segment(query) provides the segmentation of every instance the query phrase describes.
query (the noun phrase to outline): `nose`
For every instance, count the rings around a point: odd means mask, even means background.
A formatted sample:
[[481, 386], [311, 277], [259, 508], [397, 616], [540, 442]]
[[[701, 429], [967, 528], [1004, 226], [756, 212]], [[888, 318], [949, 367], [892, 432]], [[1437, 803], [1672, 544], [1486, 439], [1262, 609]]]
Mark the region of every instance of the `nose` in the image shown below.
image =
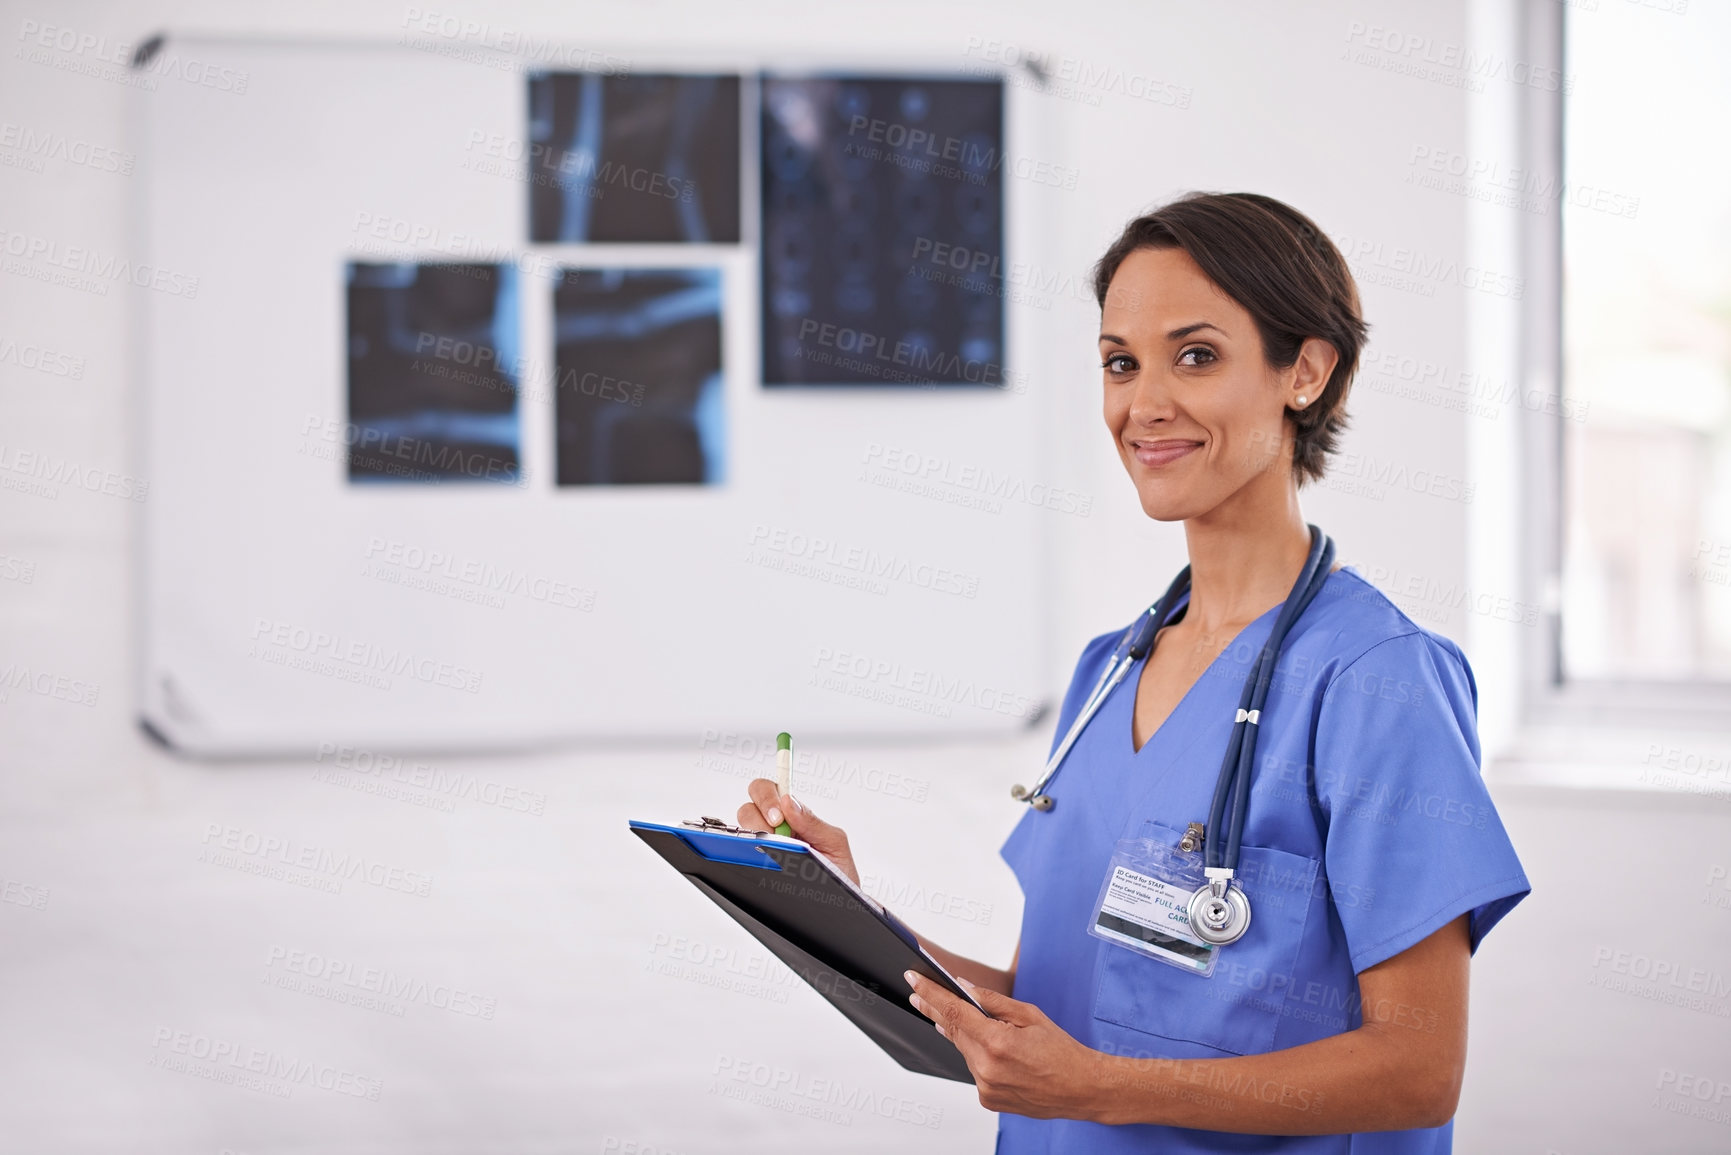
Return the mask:
[[1144, 370], [1136, 379], [1128, 413], [1128, 421], [1131, 426], [1150, 427], [1159, 422], [1172, 420], [1177, 412], [1171, 389], [1163, 374]]

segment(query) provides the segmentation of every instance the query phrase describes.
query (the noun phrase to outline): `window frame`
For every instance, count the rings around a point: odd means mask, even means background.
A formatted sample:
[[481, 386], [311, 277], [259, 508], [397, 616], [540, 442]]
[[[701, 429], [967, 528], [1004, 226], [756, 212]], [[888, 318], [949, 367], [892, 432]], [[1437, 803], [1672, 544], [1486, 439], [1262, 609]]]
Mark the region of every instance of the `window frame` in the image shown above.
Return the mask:
[[[1540, 623], [1520, 645], [1520, 747], [1567, 748], [1585, 754], [1607, 738], [1614, 749], [1653, 733], [1710, 735], [1731, 731], [1731, 680], [1567, 679], [1562, 654], [1562, 596], [1564, 535], [1567, 495], [1565, 417], [1560, 404], [1552, 415], [1517, 406], [1518, 475], [1523, 490], [1517, 571], [1525, 600], [1541, 608]], [[1522, 388], [1565, 397], [1563, 289], [1564, 206], [1560, 196], [1556, 214], [1524, 214], [1519, 229], [1519, 258], [1527, 290], [1521, 302], [1517, 357]], [[1569, 112], [1565, 84], [1553, 92], [1527, 86], [1519, 99], [1518, 148], [1539, 179], [1566, 188], [1565, 119]], [[1558, 76], [1567, 76], [1566, 35], [1568, 4], [1528, 3], [1519, 6], [1522, 57], [1535, 69], [1554, 68]]]

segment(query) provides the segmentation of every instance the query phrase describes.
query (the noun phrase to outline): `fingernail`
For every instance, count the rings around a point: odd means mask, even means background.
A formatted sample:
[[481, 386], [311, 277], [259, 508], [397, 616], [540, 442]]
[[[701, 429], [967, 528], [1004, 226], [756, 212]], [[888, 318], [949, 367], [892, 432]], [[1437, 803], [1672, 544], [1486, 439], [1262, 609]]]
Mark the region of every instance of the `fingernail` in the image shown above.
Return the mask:
[[925, 1013], [925, 1005], [917, 994], [910, 994], [909, 999], [910, 1004], [918, 1011], [923, 1014]]
[[806, 809], [798, 799], [789, 794], [788, 800], [792, 807], [798, 812], [805, 813]]
[[941, 1023], [934, 1022], [934, 1027], [941, 1036], [947, 1039], [948, 1037], [947, 1033]]
[[914, 986], [918, 975], [910, 970], [906, 970], [903, 974], [904, 980], [908, 983], [910, 987]]
[[782, 820], [782, 816], [778, 808], [771, 807], [765, 817], [772, 827], [780, 824]]

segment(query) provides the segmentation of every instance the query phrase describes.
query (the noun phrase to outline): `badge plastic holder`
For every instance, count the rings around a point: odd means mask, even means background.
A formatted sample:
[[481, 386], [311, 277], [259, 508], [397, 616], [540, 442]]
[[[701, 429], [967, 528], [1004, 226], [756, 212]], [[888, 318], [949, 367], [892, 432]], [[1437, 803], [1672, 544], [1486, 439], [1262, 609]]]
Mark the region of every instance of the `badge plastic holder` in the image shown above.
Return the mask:
[[1095, 937], [1204, 978], [1212, 976], [1220, 948], [1200, 941], [1191, 930], [1188, 906], [1197, 889], [1207, 885], [1202, 854], [1184, 851], [1149, 838], [1124, 838], [1116, 844], [1106, 876], [1092, 910], [1088, 932]]

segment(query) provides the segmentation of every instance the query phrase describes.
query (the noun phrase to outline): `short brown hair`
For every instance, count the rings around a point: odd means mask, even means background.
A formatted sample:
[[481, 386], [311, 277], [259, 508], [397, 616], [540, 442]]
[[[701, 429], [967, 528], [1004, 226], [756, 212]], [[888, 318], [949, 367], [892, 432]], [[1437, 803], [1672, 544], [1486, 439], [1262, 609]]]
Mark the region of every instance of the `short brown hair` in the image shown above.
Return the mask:
[[1344, 407], [1368, 329], [1361, 316], [1357, 287], [1338, 248], [1308, 217], [1276, 199], [1251, 193], [1212, 194], [1192, 193], [1131, 221], [1096, 264], [1093, 274], [1096, 297], [1103, 308], [1111, 280], [1129, 254], [1142, 248], [1181, 248], [1225, 294], [1253, 315], [1268, 364], [1276, 369], [1293, 366], [1305, 339], [1313, 337], [1329, 342], [1338, 353], [1338, 363], [1320, 395], [1303, 409], [1287, 414], [1294, 427], [1293, 470], [1300, 484], [1321, 478], [1348, 420]]

